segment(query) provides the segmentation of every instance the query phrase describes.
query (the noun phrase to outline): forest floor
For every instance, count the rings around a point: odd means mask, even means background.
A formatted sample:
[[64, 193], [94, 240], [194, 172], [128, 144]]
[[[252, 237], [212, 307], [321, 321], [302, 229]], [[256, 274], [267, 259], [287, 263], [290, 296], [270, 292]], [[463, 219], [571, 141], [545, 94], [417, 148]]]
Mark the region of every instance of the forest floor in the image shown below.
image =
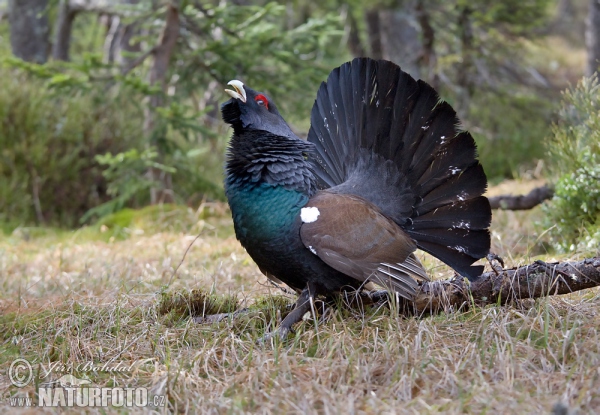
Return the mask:
[[[208, 203], [196, 211], [181, 207], [148, 208], [138, 212], [124, 211], [90, 227], [71, 232], [23, 227], [0, 240], [0, 412], [7, 414], [18, 397], [32, 398], [34, 406], [38, 401], [37, 388], [68, 374], [92, 382], [85, 386], [147, 388], [158, 413], [249, 413], [398, 414], [469, 413], [534, 414], [549, 413], [558, 402], [582, 413], [600, 412], [600, 290], [593, 289], [558, 297], [521, 301], [505, 306], [466, 309], [449, 314], [404, 318], [385, 307], [360, 312], [340, 307], [330, 309], [319, 322], [307, 317], [285, 343], [261, 344], [256, 342], [277, 323], [282, 308], [295, 298], [268, 283], [234, 237], [227, 207]], [[535, 223], [541, 216], [539, 208], [526, 212], [494, 212], [492, 237], [493, 251], [505, 259], [508, 268], [536, 260], [577, 260], [595, 253], [581, 252], [562, 255], [546, 252]], [[19, 389], [10, 382], [10, 366], [18, 357], [30, 361], [34, 379]], [[188, 314], [225, 312], [248, 306], [250, 313], [212, 323], [196, 323]], [[433, 279], [451, 278], [453, 271], [433, 258], [420, 256]], [[491, 194], [525, 191], [530, 184], [504, 184], [491, 190]], [[92, 413], [123, 412], [123, 407], [87, 409]], [[28, 407], [23, 414], [40, 410]]]

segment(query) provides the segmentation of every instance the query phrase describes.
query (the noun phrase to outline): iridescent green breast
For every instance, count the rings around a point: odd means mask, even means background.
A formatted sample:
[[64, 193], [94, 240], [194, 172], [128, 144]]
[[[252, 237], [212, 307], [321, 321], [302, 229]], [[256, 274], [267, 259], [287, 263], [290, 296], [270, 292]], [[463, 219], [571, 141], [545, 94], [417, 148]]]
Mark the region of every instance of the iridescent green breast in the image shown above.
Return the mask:
[[308, 202], [308, 196], [300, 192], [280, 186], [264, 183], [258, 184], [236, 183], [226, 185], [226, 191], [233, 218], [237, 238], [244, 244], [249, 243], [275, 240], [280, 238], [282, 233], [292, 229], [301, 209]]

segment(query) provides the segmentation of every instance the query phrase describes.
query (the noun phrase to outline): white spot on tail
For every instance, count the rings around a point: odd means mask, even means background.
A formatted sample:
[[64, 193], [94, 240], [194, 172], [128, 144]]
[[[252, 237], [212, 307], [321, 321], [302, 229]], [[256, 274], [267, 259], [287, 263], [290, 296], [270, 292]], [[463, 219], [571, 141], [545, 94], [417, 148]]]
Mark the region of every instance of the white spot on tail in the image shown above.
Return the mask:
[[300, 213], [302, 222], [305, 223], [310, 223], [315, 222], [320, 214], [320, 211], [315, 207], [304, 207], [306, 208], [302, 208]]
[[459, 252], [464, 253], [466, 252], [466, 249], [464, 247], [460, 246], [456, 246], [452, 247], [453, 246], [448, 246], [448, 248], [453, 249]]
[[317, 253], [316, 248], [315, 250], [312, 246], [308, 246], [308, 248], [313, 254], [317, 255]]

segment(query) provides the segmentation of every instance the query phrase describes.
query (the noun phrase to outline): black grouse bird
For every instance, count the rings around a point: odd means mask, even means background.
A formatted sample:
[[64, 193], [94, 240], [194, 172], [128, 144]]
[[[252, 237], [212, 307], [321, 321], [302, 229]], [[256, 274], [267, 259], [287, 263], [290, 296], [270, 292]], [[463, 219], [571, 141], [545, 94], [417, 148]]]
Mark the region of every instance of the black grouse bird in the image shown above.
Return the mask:
[[473, 262], [489, 253], [491, 210], [485, 192], [488, 180], [477, 158], [475, 142], [468, 132], [459, 132], [455, 112], [427, 83], [415, 80], [392, 62], [358, 58], [333, 70], [319, 90], [311, 115], [311, 127], [306, 141], [296, 137], [269, 97], [245, 86], [238, 80], [228, 82], [235, 90], [225, 90], [232, 98], [221, 106], [222, 117], [234, 130], [227, 153], [225, 188], [232, 214], [237, 237], [264, 274], [272, 280], [285, 283], [300, 294], [294, 310], [283, 320], [279, 332], [283, 337], [308, 310], [315, 296], [334, 296], [344, 290], [357, 290], [369, 281], [393, 290], [404, 298], [413, 299], [418, 282], [429, 278], [413, 252], [418, 248], [435, 256], [469, 279], [474, 281], [482, 272], [482, 266], [472, 266]]

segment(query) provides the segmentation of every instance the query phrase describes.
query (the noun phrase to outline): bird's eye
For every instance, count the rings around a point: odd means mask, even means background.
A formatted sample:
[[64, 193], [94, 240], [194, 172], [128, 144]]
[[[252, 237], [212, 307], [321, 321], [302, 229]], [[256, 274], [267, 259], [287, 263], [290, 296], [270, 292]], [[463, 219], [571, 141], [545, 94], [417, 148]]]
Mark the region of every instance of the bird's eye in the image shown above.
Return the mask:
[[269, 103], [267, 99], [264, 95], [260, 94], [255, 97], [255, 99], [256, 103], [261, 106], [263, 106], [268, 109], [269, 105]]

